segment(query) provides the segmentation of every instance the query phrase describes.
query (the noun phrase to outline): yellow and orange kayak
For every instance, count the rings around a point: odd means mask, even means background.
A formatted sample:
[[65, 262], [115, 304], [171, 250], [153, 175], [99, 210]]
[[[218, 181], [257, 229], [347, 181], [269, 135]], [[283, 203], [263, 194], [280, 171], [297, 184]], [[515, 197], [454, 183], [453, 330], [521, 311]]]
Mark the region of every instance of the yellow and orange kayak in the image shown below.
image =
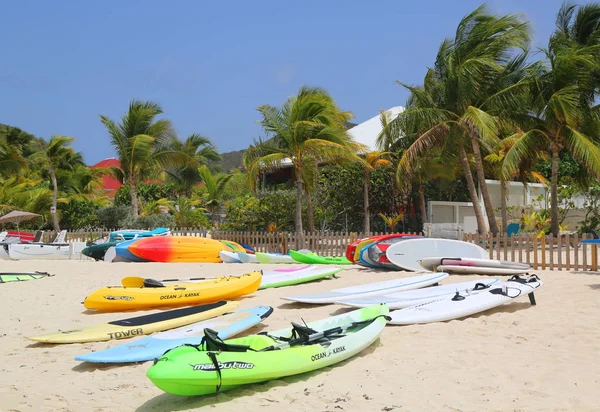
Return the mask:
[[202, 304], [225, 300], [231, 300], [257, 291], [262, 279], [262, 272], [253, 272], [239, 276], [224, 276], [201, 282], [176, 284], [172, 286], [156, 287], [132, 287], [112, 286], [100, 288], [86, 297], [84, 304], [85, 308], [103, 311], [118, 311], [167, 307], [173, 307]]
[[207, 238], [186, 236], [161, 236], [157, 237], [142, 238], [130, 245], [128, 249], [133, 255], [146, 260], [156, 262], [198, 262], [221, 263], [222, 261], [218, 254], [222, 250], [229, 250], [229, 247], [219, 241]]

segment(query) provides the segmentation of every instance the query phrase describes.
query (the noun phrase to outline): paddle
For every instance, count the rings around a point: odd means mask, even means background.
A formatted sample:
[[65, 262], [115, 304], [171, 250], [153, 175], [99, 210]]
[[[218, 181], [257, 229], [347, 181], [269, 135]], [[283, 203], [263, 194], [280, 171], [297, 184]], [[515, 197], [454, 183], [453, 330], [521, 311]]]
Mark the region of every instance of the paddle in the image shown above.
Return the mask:
[[381, 315], [380, 316], [362, 321], [358, 321], [328, 329], [320, 332], [313, 330], [307, 326], [298, 325], [292, 322], [293, 327], [304, 331], [301, 336], [294, 339], [290, 339], [280, 344], [270, 346], [257, 351], [259, 352], [286, 349], [294, 346], [315, 343], [324, 338], [337, 337], [341, 337], [339, 335], [344, 333], [347, 329], [365, 324], [374, 322], [378, 318], [382, 316], [387, 320], [392, 319], [386, 315]]
[[177, 279], [164, 279], [159, 281], [152, 279], [147, 279], [140, 277], [126, 277], [122, 279], [122, 286], [127, 287], [140, 287], [149, 286], [149, 284], [154, 284], [153, 287], [160, 287], [165, 285], [158, 285], [164, 282], [192, 281], [203, 280], [210, 280], [216, 278], [199, 278]]
[[[163, 287], [162, 282], [184, 282], [191, 281], [210, 280], [219, 279], [216, 277], [204, 277], [181, 279], [175, 279], [177, 278], [169, 279], [157, 280], [139, 277], [126, 277], [122, 279], [122, 286], [127, 287]], [[239, 275], [223, 275], [222, 277], [239, 277]]]

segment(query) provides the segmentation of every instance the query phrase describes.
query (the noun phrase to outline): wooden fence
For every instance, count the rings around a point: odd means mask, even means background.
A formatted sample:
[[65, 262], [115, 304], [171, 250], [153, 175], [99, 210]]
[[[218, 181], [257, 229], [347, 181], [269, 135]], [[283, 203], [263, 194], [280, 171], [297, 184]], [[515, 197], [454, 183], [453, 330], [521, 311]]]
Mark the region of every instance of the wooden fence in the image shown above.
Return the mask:
[[[598, 245], [584, 244], [581, 240], [592, 239], [591, 235], [568, 234], [557, 237], [550, 235], [539, 237], [535, 234], [518, 234], [510, 238], [505, 234], [489, 235], [467, 234], [462, 237], [464, 241], [479, 245], [488, 251], [490, 259], [495, 259], [527, 263], [537, 270], [569, 270], [598, 271]], [[208, 237], [221, 240], [229, 240], [250, 245], [258, 252], [277, 252], [286, 253], [291, 249], [307, 249], [325, 256], [344, 256], [348, 244], [358, 239], [384, 233], [324, 232], [305, 233], [302, 239], [295, 233], [282, 232], [278, 233], [229, 231], [214, 231], [210, 233], [201, 228], [175, 228], [171, 229], [172, 235]], [[82, 241], [91, 241], [108, 235], [111, 230], [104, 229], [74, 231], [67, 234], [67, 242]], [[44, 232], [44, 241], [48, 241], [54, 232]]]

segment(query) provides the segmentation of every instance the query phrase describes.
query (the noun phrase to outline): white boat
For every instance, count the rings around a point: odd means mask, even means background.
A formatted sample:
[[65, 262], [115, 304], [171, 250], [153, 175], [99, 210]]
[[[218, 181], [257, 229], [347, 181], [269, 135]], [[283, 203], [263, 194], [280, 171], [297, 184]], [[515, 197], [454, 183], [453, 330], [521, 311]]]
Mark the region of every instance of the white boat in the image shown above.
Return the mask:
[[75, 242], [73, 243], [44, 243], [14, 244], [8, 245], [8, 253], [11, 259], [18, 260], [62, 260], [77, 259], [81, 257], [81, 252], [87, 243], [83, 242]]

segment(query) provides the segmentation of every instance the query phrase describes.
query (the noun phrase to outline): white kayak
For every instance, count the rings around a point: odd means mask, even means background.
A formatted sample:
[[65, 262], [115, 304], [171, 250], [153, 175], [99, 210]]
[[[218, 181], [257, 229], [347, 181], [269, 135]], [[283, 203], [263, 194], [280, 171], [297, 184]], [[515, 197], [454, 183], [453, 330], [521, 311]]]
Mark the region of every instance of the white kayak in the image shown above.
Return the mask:
[[477, 284], [481, 284], [485, 286], [490, 286], [500, 281], [497, 279], [491, 278], [483, 279], [424, 288], [388, 294], [342, 300], [335, 303], [353, 307], [366, 307], [371, 305], [380, 303], [387, 304], [390, 309], [400, 309], [428, 302], [442, 296], [453, 295], [457, 292], [462, 294], [475, 288]]
[[448, 257], [429, 257], [423, 259], [419, 262], [422, 267], [427, 270], [434, 270], [435, 267], [443, 265], [466, 266], [497, 268], [508, 269], [522, 269], [527, 270], [531, 269], [531, 265], [524, 263], [510, 261], [476, 258]]
[[390, 262], [401, 268], [407, 270], [416, 271], [423, 270], [418, 262], [428, 257], [445, 256], [460, 256], [466, 258], [488, 258], [488, 253], [484, 249], [472, 243], [455, 240], [434, 238], [423, 238], [419, 239], [410, 239], [399, 242], [392, 245], [386, 250], [386, 255]]
[[339, 301], [353, 298], [370, 296], [387, 294], [401, 291], [421, 288], [435, 284], [444, 279], [449, 275], [445, 273], [427, 273], [422, 275], [410, 277], [393, 279], [385, 281], [366, 284], [337, 289], [326, 292], [286, 297], [282, 297], [282, 299], [297, 302], [316, 304], [320, 304], [335, 303]]
[[223, 262], [224, 263], [242, 263], [237, 252], [234, 252], [224, 251], [223, 250], [219, 252], [219, 256]]
[[[542, 282], [535, 276], [521, 278], [516, 276], [505, 282], [501, 282], [483, 290], [474, 290], [470, 292], [444, 296], [426, 303], [391, 312], [389, 324], [398, 325], [405, 325], [447, 321], [465, 317], [488, 310], [532, 293], [538, 288], [542, 286]], [[535, 304], [534, 296], [530, 295], [531, 304]]]
[[285, 264], [298, 263], [290, 255], [286, 255], [273, 253], [267, 253], [255, 252], [255, 256], [259, 262], [264, 264], [285, 263]]
[[469, 274], [492, 275], [509, 275], [524, 274], [532, 270], [531, 266], [527, 269], [508, 268], [486, 267], [469, 266], [449, 265], [441, 265], [437, 266], [437, 270], [449, 273], [456, 274]]
[[258, 259], [256, 258], [255, 254], [251, 254], [243, 252], [238, 252], [238, 256], [239, 260], [243, 263], [259, 263]]

